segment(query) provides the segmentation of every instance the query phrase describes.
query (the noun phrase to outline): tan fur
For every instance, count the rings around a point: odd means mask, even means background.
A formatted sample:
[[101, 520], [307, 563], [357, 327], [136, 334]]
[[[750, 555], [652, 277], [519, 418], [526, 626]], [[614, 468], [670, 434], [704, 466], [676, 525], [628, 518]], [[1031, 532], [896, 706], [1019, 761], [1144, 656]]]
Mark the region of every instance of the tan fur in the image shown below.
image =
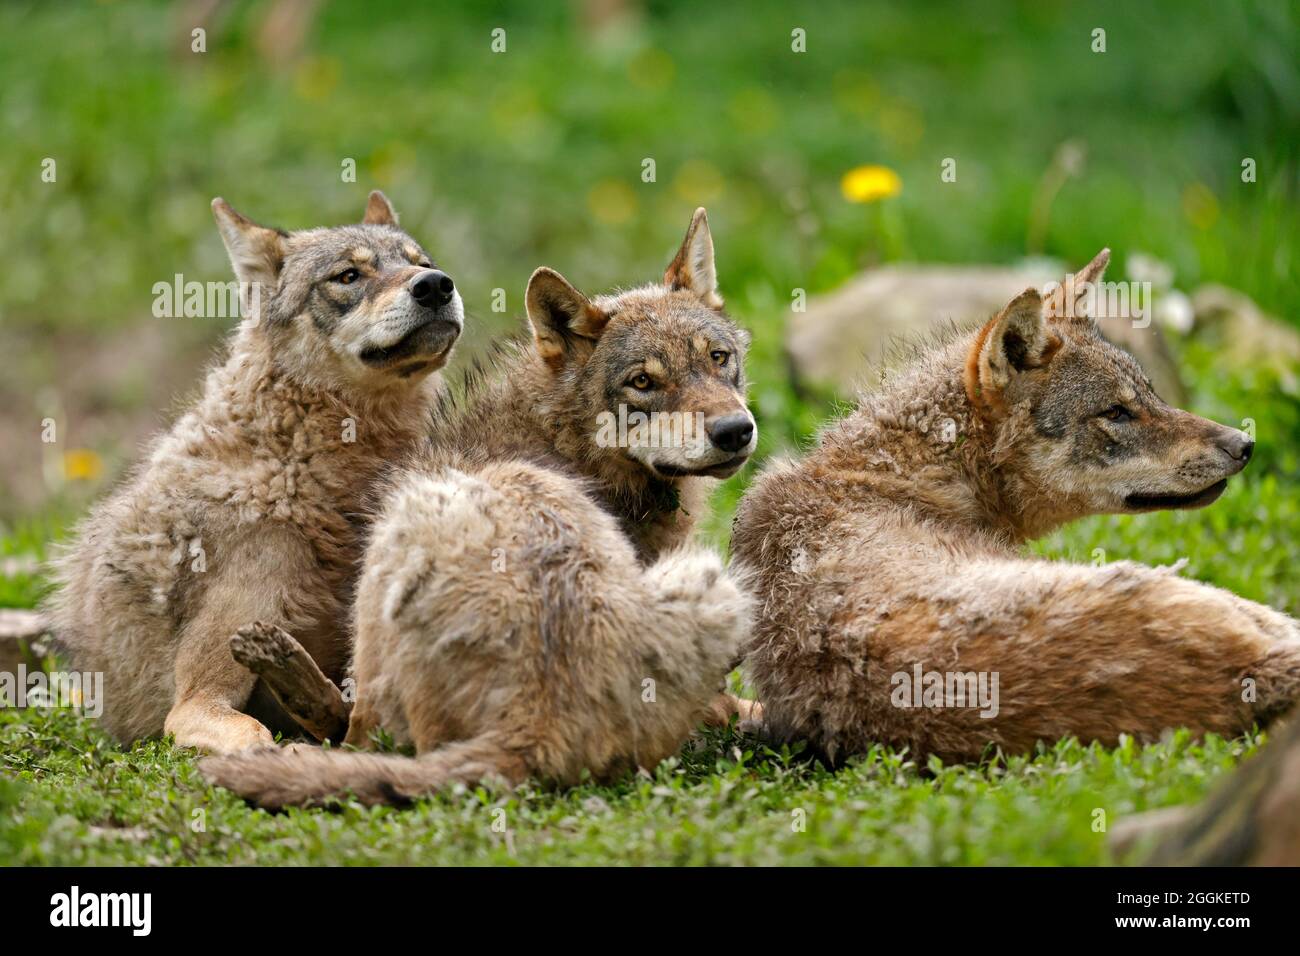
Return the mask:
[[[597, 415], [620, 401], [659, 411], [700, 410], [711, 423], [744, 414], [743, 336], [723, 314], [714, 288], [710, 240], [708, 262], [695, 258], [695, 287], [653, 286], [589, 300], [550, 269], [535, 272], [526, 297], [534, 340], [506, 347], [457, 409], [442, 410], [425, 458], [397, 478], [375, 527], [355, 605], [357, 697], [346, 742], [364, 748], [377, 727], [417, 749], [418, 759], [385, 758], [353, 753], [299, 755], [265, 750], [203, 763], [206, 776], [264, 806], [319, 803], [349, 791], [366, 803], [393, 802], [431, 792], [450, 783], [497, 778], [516, 784], [529, 776], [572, 785], [586, 772], [601, 780], [635, 767], [651, 767], [676, 750], [702, 717], [722, 718], [737, 705], [716, 700], [748, 626], [750, 601], [716, 556], [683, 547], [702, 508], [706, 478], [737, 469], [754, 445], [752, 435], [740, 452], [701, 451], [696, 475], [664, 475], [661, 449], [642, 459], [597, 442]], [[700, 210], [683, 245], [700, 248], [708, 226]], [[648, 368], [664, 379], [642, 392], [627, 384]]]
[[[1171, 727], [1233, 735], [1285, 709], [1300, 696], [1300, 629], [1292, 618], [1222, 590], [1127, 561], [1092, 567], [1023, 557], [1023, 543], [1081, 515], [1207, 504], [1249, 457], [1250, 443], [1238, 432], [1163, 405], [1130, 357], [1102, 340], [1088, 318], [1065, 315], [1059, 294], [1044, 301], [1031, 289], [979, 330], [922, 354], [914, 366], [828, 429], [803, 462], [776, 462], [751, 486], [736, 515], [733, 552], [755, 582], [759, 611], [747, 665], [766, 712], [767, 731], [779, 739], [806, 738], [833, 761], [881, 742], [956, 759], [978, 758], [990, 744], [1015, 753], [1067, 735], [1114, 744], [1122, 732], [1149, 741]], [[895, 707], [894, 674], [913, 674], [917, 663], [924, 671], [999, 674], [999, 713], [986, 720], [976, 707]], [[1081, 274], [1096, 282], [1105, 263], [1105, 252]], [[1257, 699], [1248, 702], [1246, 678], [1255, 680]], [[1114, 403], [1132, 416], [1105, 412]]]
[[[314, 314], [340, 251], [359, 242], [387, 249], [412, 240], [378, 220], [395, 219], [386, 199], [376, 192], [370, 200], [366, 226], [288, 234], [257, 226], [217, 200], [214, 209], [239, 279], [262, 284], [261, 313], [246, 320], [230, 340], [228, 358], [208, 373], [202, 396], [168, 432], [156, 438], [133, 474], [81, 524], [71, 550], [56, 564], [58, 587], [52, 608], [57, 636], [78, 668], [105, 673], [105, 729], [123, 741], [171, 732], [177, 743], [225, 753], [272, 741], [266, 725], [246, 713], [256, 679], [230, 657], [229, 642], [238, 629], [258, 619], [283, 626], [301, 642], [328, 674], [340, 680], [349, 654], [347, 611], [362, 549], [368, 492], [382, 469], [414, 448], [439, 384], [430, 373], [445, 362], [461, 320], [458, 300], [446, 318], [427, 319], [401, 285], [423, 270], [409, 262], [365, 265], [370, 284], [327, 290], [330, 295], [358, 297], [351, 310]], [[428, 338], [400, 364], [366, 365], [357, 355], [427, 320], [438, 328], [410, 333]]]

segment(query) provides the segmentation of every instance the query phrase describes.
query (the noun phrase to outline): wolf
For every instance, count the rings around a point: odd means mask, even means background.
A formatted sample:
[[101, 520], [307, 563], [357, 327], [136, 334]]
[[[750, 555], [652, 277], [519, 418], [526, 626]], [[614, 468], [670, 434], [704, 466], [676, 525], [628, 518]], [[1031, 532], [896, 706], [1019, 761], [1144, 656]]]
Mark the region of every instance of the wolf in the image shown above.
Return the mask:
[[463, 327], [463, 307], [453, 281], [400, 226], [389, 199], [375, 191], [360, 224], [289, 232], [257, 225], [217, 198], [211, 208], [244, 297], [245, 317], [229, 341], [227, 358], [210, 370], [198, 402], [151, 443], [137, 468], [80, 524], [71, 547], [54, 565], [57, 586], [50, 610], [57, 639], [79, 668], [106, 674], [104, 728], [123, 742], [170, 732], [176, 743], [222, 754], [272, 742], [273, 703], [255, 692], [255, 677], [231, 658], [231, 636], [256, 622], [271, 622], [296, 636], [325, 671], [340, 680], [350, 651], [348, 609], [363, 548], [369, 489], [387, 466], [416, 449], [439, 389], [439, 376]]
[[[744, 355], [748, 338], [722, 310], [707, 216], [700, 208], [662, 282], [590, 299], [552, 269], [537, 269], [524, 296], [532, 340], [505, 345], [489, 366], [470, 373], [464, 399], [441, 403], [423, 458], [396, 479], [374, 527], [354, 607], [356, 698], [345, 743], [366, 748], [379, 727], [417, 757], [298, 749], [262, 750], [203, 762], [205, 776], [265, 807], [318, 804], [348, 791], [364, 803], [401, 803], [454, 783], [495, 778], [515, 785], [530, 776], [561, 785], [654, 765], [677, 750], [702, 717], [712, 712], [749, 623], [749, 600], [742, 584], [724, 571], [718, 556], [686, 546], [711, 481], [735, 473], [753, 452], [758, 435], [745, 401]], [[627, 440], [610, 441], [612, 419], [621, 409]], [[648, 425], [667, 420], [658, 441], [645, 440]]]
[[1046, 294], [1027, 289], [982, 327], [922, 353], [913, 365], [828, 428], [805, 459], [772, 462], [744, 495], [734, 520], [733, 554], [756, 588], [756, 624], [747, 651], [747, 669], [765, 709], [765, 732], [779, 740], [805, 739], [831, 763], [881, 742], [952, 760], [978, 759], [992, 746], [1012, 754], [1067, 735], [1112, 746], [1123, 733], [1148, 741], [1170, 728], [1234, 735], [1285, 710], [1300, 690], [1300, 630], [1293, 618], [1220, 589], [1124, 560], [1096, 567], [1024, 557], [1021, 545], [1083, 515], [1205, 507], [1250, 460], [1254, 442], [1244, 433], [1168, 406], [1156, 395], [1136, 361], [1103, 338], [1085, 306], [1110, 257], [1104, 249], [1084, 270]]

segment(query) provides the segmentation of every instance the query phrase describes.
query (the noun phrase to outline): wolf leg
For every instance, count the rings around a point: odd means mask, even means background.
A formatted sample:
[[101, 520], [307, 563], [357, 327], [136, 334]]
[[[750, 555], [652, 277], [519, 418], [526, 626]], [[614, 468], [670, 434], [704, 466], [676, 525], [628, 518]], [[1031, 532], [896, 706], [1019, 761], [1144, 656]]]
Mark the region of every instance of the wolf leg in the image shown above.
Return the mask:
[[231, 653], [234, 659], [258, 676], [278, 702], [297, 723], [318, 740], [340, 740], [348, 727], [348, 707], [338, 687], [326, 677], [301, 644], [282, 628], [258, 621], [239, 629], [230, 640]]
[[645, 572], [652, 589], [651, 606], [657, 613], [653, 627], [654, 635], [643, 650], [680, 694], [696, 695], [691, 721], [692, 726], [701, 722], [709, 726], [726, 726], [733, 714], [746, 721], [762, 710], [755, 702], [741, 700], [720, 690], [750, 625], [751, 601], [714, 553], [681, 551], [662, 558]]
[[[875, 628], [871, 670], [875, 683], [862, 695], [873, 701], [874, 738], [898, 740], [944, 755], [976, 758], [993, 742], [1014, 753], [1032, 749], [1036, 741], [1072, 736], [1113, 746], [1122, 733], [1150, 741], [1176, 726], [1231, 736], [1293, 705], [1300, 686], [1300, 642], [1294, 620], [1214, 587], [1130, 562], [1116, 562], [1101, 568], [1023, 561], [974, 563], [957, 576], [924, 584], [929, 600], [895, 613]], [[904, 704], [887, 705], [898, 695], [893, 682], [919, 669], [944, 676], [965, 674], [999, 682], [988, 706], [914, 706], [918, 696], [900, 695]]]
[[[300, 604], [311, 583], [292, 572], [307, 566], [302, 543], [282, 535], [251, 532], [231, 541], [213, 555], [200, 606], [181, 630], [176, 651], [174, 702], [164, 722], [164, 731], [173, 735], [177, 745], [197, 747], [211, 752], [226, 753], [273, 743], [271, 732], [261, 723], [241, 710], [247, 705], [257, 677], [231, 656], [231, 636], [254, 620], [284, 620], [288, 609]], [[267, 575], [267, 567], [276, 567], [280, 573]]]
[[252, 747], [273, 744], [272, 735], [266, 727], [240, 710], [248, 700], [257, 679], [230, 656], [229, 635], [236, 628], [222, 620], [220, 613], [208, 611], [199, 615], [187, 628], [176, 661], [176, 699], [164, 722], [164, 732], [172, 734], [176, 745], [196, 748], [215, 753], [229, 753]]
[[344, 740], [345, 744], [360, 748], [368, 747], [370, 733], [380, 725], [376, 712], [366, 704], [359, 691], [358, 699], [351, 711]]

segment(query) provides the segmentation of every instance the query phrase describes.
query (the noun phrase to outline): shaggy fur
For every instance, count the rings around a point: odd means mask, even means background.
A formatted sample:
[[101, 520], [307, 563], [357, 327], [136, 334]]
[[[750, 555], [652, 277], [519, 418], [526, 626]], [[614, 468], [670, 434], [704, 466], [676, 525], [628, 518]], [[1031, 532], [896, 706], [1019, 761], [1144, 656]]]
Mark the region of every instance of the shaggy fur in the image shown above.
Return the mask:
[[[700, 209], [663, 284], [589, 300], [550, 269], [535, 272], [526, 295], [533, 342], [504, 348], [491, 371], [477, 373], [460, 405], [443, 404], [424, 458], [399, 477], [376, 523], [355, 606], [357, 697], [346, 742], [365, 747], [378, 726], [419, 753], [416, 759], [333, 752], [260, 751], [203, 763], [206, 777], [266, 807], [319, 803], [348, 791], [367, 803], [403, 801], [449, 784], [495, 777], [515, 784], [530, 776], [561, 784], [575, 784], [586, 770], [600, 780], [634, 767], [650, 767], [674, 752], [715, 701], [749, 624], [749, 600], [715, 555], [681, 550], [701, 509], [705, 480], [735, 472], [755, 447], [754, 425], [744, 404], [744, 336], [721, 311], [706, 217]], [[643, 411], [702, 413], [705, 434], [663, 447], [611, 445], [598, 440], [598, 415], [621, 404]]]
[[[733, 548], [739, 564], [753, 574], [759, 606], [747, 663], [775, 739], [807, 738], [832, 761], [882, 742], [954, 759], [978, 758], [991, 744], [1013, 753], [1068, 735], [1112, 745], [1123, 732], [1147, 741], [1174, 727], [1233, 735], [1286, 709], [1300, 691], [1300, 629], [1292, 618], [1222, 590], [1127, 561], [1092, 567], [1022, 557], [1023, 543], [1084, 515], [1206, 505], [1246, 463], [1253, 444], [1244, 434], [1164, 405], [1130, 356], [1106, 342], [1060, 286], [1045, 301], [1031, 289], [977, 331], [934, 349], [827, 431], [804, 461], [773, 463], [745, 494], [735, 520]], [[956, 697], [934, 698], [945, 706], [902, 707], [895, 695], [919, 664], [923, 672], [998, 675], [1000, 704], [994, 717]], [[1074, 278], [1076, 291], [1100, 280], [1107, 251]]]
[[250, 715], [255, 677], [231, 658], [229, 641], [239, 628], [259, 619], [283, 626], [305, 646], [326, 673], [340, 679], [349, 654], [348, 609], [363, 546], [367, 493], [385, 465], [415, 449], [439, 383], [431, 373], [445, 363], [463, 322], [459, 298], [448, 292], [431, 304], [416, 301], [413, 282], [437, 274], [423, 249], [401, 230], [385, 197], [374, 193], [362, 225], [286, 233], [257, 226], [216, 199], [213, 210], [239, 280], [260, 293], [245, 299], [246, 318], [229, 342], [229, 358], [209, 372], [201, 399], [155, 441], [131, 476], [81, 524], [71, 550], [56, 565], [59, 588], [51, 606], [57, 637], [80, 669], [105, 672], [105, 728], [122, 741], [171, 732], [177, 743], [223, 753], [273, 741], [267, 726]]

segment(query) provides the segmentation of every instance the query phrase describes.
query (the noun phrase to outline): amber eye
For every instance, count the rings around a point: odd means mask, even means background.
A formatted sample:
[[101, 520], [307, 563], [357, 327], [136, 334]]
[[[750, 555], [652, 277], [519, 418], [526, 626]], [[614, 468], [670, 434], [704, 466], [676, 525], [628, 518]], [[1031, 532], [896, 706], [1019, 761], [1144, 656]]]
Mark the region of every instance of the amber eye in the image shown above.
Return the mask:
[[724, 367], [727, 365], [730, 356], [728, 352], [724, 350], [715, 350], [711, 352], [711, 357], [714, 363], [719, 367]]
[[333, 281], [346, 285], [350, 284], [360, 278], [360, 274], [358, 270], [354, 268], [350, 268], [334, 276]]
[[1102, 417], [1113, 422], [1124, 422], [1131, 421], [1133, 417], [1132, 413], [1128, 409], [1122, 405], [1117, 404], [1112, 406], [1102, 413]]
[[653, 381], [649, 376], [644, 373], [640, 373], [630, 379], [628, 383], [630, 386], [640, 391], [648, 391], [653, 385]]

